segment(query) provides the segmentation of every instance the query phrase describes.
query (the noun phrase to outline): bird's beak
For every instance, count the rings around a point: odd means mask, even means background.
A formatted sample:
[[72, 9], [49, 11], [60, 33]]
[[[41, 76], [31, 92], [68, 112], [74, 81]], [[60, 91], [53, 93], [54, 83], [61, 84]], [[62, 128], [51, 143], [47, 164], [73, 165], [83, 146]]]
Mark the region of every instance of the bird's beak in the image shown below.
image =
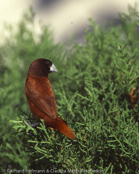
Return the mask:
[[57, 70], [54, 64], [53, 63], [50, 67], [50, 72], [57, 72]]

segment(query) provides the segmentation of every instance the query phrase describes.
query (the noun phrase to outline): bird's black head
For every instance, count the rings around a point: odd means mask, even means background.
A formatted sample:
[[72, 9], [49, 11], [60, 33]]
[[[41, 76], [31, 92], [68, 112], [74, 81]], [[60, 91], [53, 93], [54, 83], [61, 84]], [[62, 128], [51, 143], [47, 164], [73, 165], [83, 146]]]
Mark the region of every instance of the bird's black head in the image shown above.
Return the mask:
[[35, 60], [34, 60], [31, 64], [29, 68], [28, 75], [28, 76], [32, 75], [41, 76], [49, 76], [47, 75], [51, 72], [57, 72], [57, 70], [53, 63], [49, 60], [48, 59], [40, 58]]

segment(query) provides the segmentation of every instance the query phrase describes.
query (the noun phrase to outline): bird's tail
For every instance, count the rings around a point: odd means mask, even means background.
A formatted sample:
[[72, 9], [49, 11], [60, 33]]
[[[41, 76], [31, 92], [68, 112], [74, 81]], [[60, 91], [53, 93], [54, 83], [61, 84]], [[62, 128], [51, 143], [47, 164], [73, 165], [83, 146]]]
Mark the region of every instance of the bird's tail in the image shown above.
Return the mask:
[[69, 138], [73, 140], [75, 139], [75, 134], [74, 133], [67, 125], [60, 117], [55, 118], [57, 119], [53, 119], [53, 123], [52, 127], [53, 127], [58, 130], [63, 134]]

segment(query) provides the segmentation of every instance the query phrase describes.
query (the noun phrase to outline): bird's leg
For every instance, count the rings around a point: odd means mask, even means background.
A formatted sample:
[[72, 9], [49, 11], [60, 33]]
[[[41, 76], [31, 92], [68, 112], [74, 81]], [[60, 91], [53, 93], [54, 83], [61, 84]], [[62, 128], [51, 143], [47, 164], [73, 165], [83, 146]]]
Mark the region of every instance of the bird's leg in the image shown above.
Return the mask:
[[[29, 122], [31, 121], [28, 120], [23, 116], [24, 121], [26, 122], [33, 128], [40, 125], [40, 122], [35, 123], [33, 124]], [[33, 131], [31, 130], [29, 130], [29, 136], [31, 136]], [[25, 123], [24, 122], [24, 124], [25, 124]]]
[[28, 120], [23, 116], [24, 121], [28, 123], [32, 128], [36, 127], [40, 125], [40, 122], [35, 123], [33, 124], [29, 122], [31, 121]]

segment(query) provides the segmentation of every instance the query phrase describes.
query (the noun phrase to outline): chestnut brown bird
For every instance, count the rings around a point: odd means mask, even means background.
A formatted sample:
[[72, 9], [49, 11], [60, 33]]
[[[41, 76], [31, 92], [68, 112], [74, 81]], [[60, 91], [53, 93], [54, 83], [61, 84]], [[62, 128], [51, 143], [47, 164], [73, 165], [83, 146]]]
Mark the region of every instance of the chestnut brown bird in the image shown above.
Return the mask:
[[139, 105], [139, 89], [134, 87], [133, 87], [131, 91], [130, 96], [132, 108], [133, 110], [136, 103], [137, 104]]
[[36, 117], [37, 120], [40, 121], [40, 119], [43, 119], [46, 126], [54, 128], [58, 130], [69, 138], [73, 140], [75, 139], [75, 134], [59, 116], [58, 118], [56, 103], [54, 94], [49, 80], [48, 79], [48, 74], [51, 72], [56, 72], [57, 70], [50, 60], [42, 58], [40, 58], [33, 61], [30, 66], [29, 69], [26, 80], [25, 87], [25, 92], [28, 103], [31, 111], [34, 117]]

